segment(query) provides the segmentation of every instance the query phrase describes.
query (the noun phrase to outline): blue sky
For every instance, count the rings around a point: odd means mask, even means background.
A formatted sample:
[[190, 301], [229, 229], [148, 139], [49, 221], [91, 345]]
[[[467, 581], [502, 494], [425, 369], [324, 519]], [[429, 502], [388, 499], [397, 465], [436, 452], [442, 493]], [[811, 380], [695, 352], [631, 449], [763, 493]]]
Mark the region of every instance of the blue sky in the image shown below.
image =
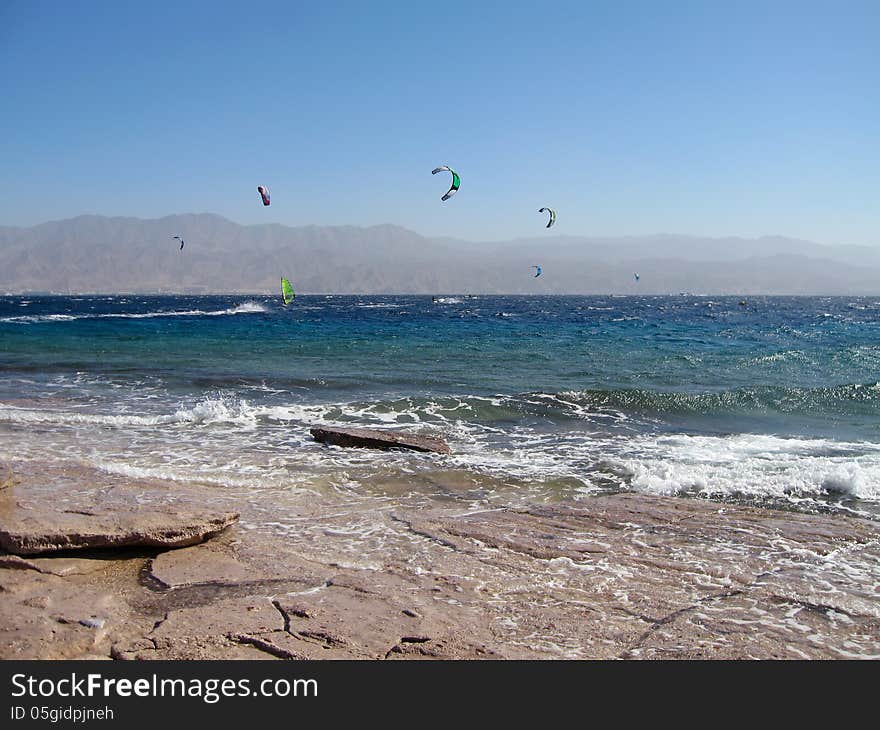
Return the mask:
[[[242, 223], [270, 221], [293, 225], [398, 223], [424, 234], [486, 240], [546, 234], [538, 207], [554, 206], [560, 215], [553, 233], [615, 235], [669, 232], [709, 235], [791, 235], [827, 243], [880, 244], [880, 2], [567, 2], [563, 3], [405, 2], [15, 2], [0, 0], [0, 224], [25, 225], [87, 213], [154, 217], [181, 212], [216, 212]], [[459, 195], [441, 204], [449, 178], [429, 174], [436, 165], [451, 164], [463, 177]], [[255, 190], [261, 182], [272, 188], [272, 207], [264, 209]]]

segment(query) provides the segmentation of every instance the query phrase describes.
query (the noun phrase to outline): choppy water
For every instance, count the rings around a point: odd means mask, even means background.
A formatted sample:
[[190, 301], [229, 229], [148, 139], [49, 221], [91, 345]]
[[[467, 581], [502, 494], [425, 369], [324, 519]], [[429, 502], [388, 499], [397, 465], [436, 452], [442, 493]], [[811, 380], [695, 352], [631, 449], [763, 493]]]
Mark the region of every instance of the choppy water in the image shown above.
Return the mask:
[[[204, 483], [210, 488], [246, 490], [267, 505], [289, 490], [340, 490], [352, 495], [418, 493], [442, 499], [496, 500], [545, 499], [619, 490], [696, 495], [775, 506], [880, 513], [880, 298], [750, 298], [745, 306], [727, 297], [493, 297], [301, 296], [286, 310], [274, 296], [152, 297], [0, 297], [0, 460], [70, 460], [118, 473]], [[396, 426], [441, 433], [454, 449], [451, 457], [327, 448], [311, 441], [307, 426], [318, 423]]]

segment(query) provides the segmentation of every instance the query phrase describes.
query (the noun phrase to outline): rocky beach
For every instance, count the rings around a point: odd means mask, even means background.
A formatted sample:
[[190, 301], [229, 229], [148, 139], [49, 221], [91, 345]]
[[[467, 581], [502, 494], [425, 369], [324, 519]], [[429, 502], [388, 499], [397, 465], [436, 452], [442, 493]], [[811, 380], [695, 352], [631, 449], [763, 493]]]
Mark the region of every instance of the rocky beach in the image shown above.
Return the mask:
[[452, 501], [429, 508], [408, 498], [367, 503], [329, 495], [303, 494], [294, 511], [302, 532], [295, 541], [263, 528], [264, 515], [204, 487], [113, 475], [88, 467], [31, 462], [0, 466], [0, 656], [4, 659], [560, 659], [776, 658], [785, 659], [880, 658], [880, 531], [874, 521], [834, 515], [813, 515], [729, 505], [700, 499], [621, 494], [484, 509], [466, 509]]
[[880, 658], [880, 401], [877, 299], [869, 298], [738, 297], [300, 296], [286, 308], [274, 296], [0, 296], [0, 654], [3, 658], [186, 659], [211, 658], [446, 658], [453, 659]]

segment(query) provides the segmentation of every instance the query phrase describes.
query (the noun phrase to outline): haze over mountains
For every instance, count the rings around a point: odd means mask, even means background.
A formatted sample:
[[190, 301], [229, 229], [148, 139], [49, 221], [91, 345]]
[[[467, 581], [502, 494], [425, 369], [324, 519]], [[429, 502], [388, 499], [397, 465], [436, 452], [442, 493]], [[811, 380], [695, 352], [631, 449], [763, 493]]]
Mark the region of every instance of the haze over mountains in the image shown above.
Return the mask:
[[[0, 292], [112, 293], [116, 292], [169, 293], [276, 292], [282, 274], [290, 278], [299, 293], [415, 293], [605, 294], [614, 293], [676, 294], [680, 292], [715, 294], [880, 294], [880, 248], [826, 245], [780, 237], [752, 239], [666, 235], [610, 238], [557, 235], [543, 230], [534, 237], [505, 242], [475, 243], [445, 238], [426, 238], [410, 230], [389, 224], [364, 228], [352, 226], [289, 227], [278, 224], [240, 225], [214, 214], [184, 214], [149, 220], [88, 215], [26, 228], [0, 227]], [[541, 264], [544, 274], [533, 278], [532, 264]], [[179, 252], [175, 234], [187, 240], [184, 250]], [[642, 277], [636, 284], [634, 271]]]

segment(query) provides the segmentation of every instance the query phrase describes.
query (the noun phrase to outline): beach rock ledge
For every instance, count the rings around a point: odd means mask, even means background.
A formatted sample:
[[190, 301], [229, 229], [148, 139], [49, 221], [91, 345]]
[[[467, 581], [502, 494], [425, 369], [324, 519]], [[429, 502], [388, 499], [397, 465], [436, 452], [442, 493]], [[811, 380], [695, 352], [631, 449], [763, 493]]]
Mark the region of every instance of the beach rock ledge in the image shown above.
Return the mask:
[[[127, 479], [105, 475], [91, 469], [80, 467], [21, 473], [0, 462], [0, 550], [20, 556], [84, 549], [154, 548], [167, 549], [191, 546], [217, 535], [239, 519], [239, 514], [181, 500], [180, 490], [175, 490], [174, 502], [169, 504], [170, 495], [166, 493], [157, 500], [135, 486]], [[65, 484], [64, 489], [52, 484], [56, 479]]]
[[381, 449], [402, 448], [416, 451], [447, 454], [451, 453], [451, 449], [442, 439], [397, 431], [356, 428], [332, 428], [323, 426], [310, 428], [310, 433], [318, 442], [344, 447], [355, 447]]
[[93, 508], [87, 511], [53, 509], [44, 504], [37, 509], [0, 509], [0, 548], [15, 555], [33, 555], [64, 550], [81, 549], [136, 547], [176, 548], [197, 544], [217, 534], [238, 520], [238, 513], [219, 513], [174, 507], [145, 509], [127, 508]]

